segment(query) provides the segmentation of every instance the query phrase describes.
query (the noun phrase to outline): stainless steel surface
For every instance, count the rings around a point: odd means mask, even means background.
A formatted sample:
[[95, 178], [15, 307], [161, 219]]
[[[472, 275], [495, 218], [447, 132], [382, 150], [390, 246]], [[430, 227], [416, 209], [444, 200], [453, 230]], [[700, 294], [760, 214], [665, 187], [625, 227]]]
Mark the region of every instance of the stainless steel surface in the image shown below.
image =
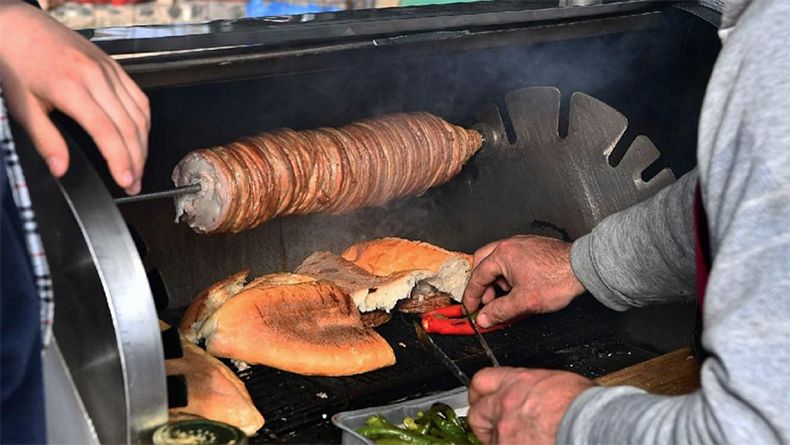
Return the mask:
[[[71, 377], [95, 428], [99, 441], [103, 443], [142, 443], [150, 440], [150, 432], [168, 419], [163, 355], [157, 317], [150, 289], [140, 259], [126, 225], [106, 188], [70, 135], [63, 133], [70, 145], [70, 164], [68, 173], [59, 181], [54, 180], [24, 133], [15, 128], [15, 137], [51, 270], [55, 295], [54, 333]], [[81, 142], [82, 148], [95, 149], [89, 142]]]
[[474, 331], [476, 337], [486, 354], [489, 359], [491, 360], [493, 367], [500, 367], [500, 364], [487, 342], [479, 330], [475, 320], [471, 315], [465, 305], [461, 304], [462, 311], [465, 316], [472, 327]]
[[438, 345], [433, 340], [425, 331], [419, 323], [413, 322], [415, 331], [418, 339], [423, 347], [435, 354], [439, 360], [461, 383], [467, 387], [470, 387], [470, 379]]
[[[491, 132], [486, 148], [490, 153], [480, 162], [496, 159], [500, 162], [518, 162], [525, 160], [521, 171], [523, 198], [519, 204], [522, 218], [554, 227], [561, 238], [574, 239], [584, 234], [603, 218], [651, 196], [674, 181], [676, 177], [667, 167], [648, 181], [643, 180], [642, 172], [660, 157], [660, 153], [647, 136], [638, 134], [630, 143], [623, 156], [616, 165], [612, 165], [612, 154], [628, 128], [628, 120], [624, 115], [605, 103], [587, 94], [575, 92], [571, 95], [570, 102], [567, 135], [561, 136], [559, 130], [561, 95], [559, 89], [552, 87], [529, 87], [508, 93], [505, 97], [505, 107], [501, 111], [494, 103], [484, 107], [478, 118]], [[503, 117], [504, 112], [509, 118], [515, 140], [509, 140]]]
[[46, 431], [50, 443], [96, 445], [100, 443], [94, 426], [76, 387], [57, 343], [57, 339], [53, 338], [42, 356], [45, 394]]
[[[464, 39], [452, 38], [429, 44], [415, 44], [413, 49], [432, 53], [379, 50], [345, 56], [338, 52], [331, 67], [326, 59], [308, 54], [281, 62], [279, 74], [236, 82], [218, 82], [185, 87], [168, 86], [149, 90], [155, 123], [151, 133], [151, 148], [143, 182], [147, 191], [169, 189], [172, 169], [191, 149], [222, 144], [240, 137], [284, 127], [300, 129], [342, 125], [356, 119], [405, 110], [426, 110], [464, 127], [479, 122], [475, 115], [485, 104], [505, 97], [507, 92], [529, 85], [557, 85], [564, 93], [563, 103], [569, 103], [572, 91], [587, 92], [628, 118], [630, 126], [618, 144], [627, 149], [635, 131], [650, 137], [662, 151], [661, 162], [681, 174], [692, 167], [698, 101], [689, 92], [704, 89], [704, 72], [711, 62], [705, 51], [708, 40], [718, 44], [714, 31], [707, 40], [697, 32], [685, 37], [666, 28], [667, 19], [660, 13], [636, 16], [639, 33], [616, 27], [617, 35], [600, 37], [579, 34], [575, 24], [546, 25], [517, 31], [522, 40], [504, 36], [491, 48], [484, 42], [473, 48], [458, 45]], [[195, 234], [184, 225], [174, 225], [171, 200], [156, 200], [118, 207], [150, 249], [143, 261], [149, 271], [158, 270], [168, 291], [169, 307], [185, 306], [206, 286], [245, 267], [254, 275], [292, 270], [317, 249], [341, 253], [349, 244], [378, 237], [395, 236], [424, 240], [448, 249], [471, 252], [489, 242], [521, 233], [578, 238], [598, 222], [591, 209], [629, 206], [649, 194], [643, 191], [611, 205], [610, 191], [634, 189], [634, 179], [619, 167], [603, 166], [598, 175], [611, 177], [601, 195], [577, 193], [579, 176], [585, 176], [584, 165], [565, 165], [569, 154], [546, 155], [546, 151], [517, 142], [491, 145], [487, 134], [485, 146], [452, 181], [425, 194], [342, 215], [320, 214], [279, 218], [248, 232], [207, 236]], [[589, 24], [602, 36], [614, 25], [598, 18]], [[528, 40], [551, 30], [554, 42]], [[607, 164], [607, 156], [596, 152], [582, 155], [602, 159], [594, 165]], [[235, 63], [206, 71], [219, 74], [235, 67]], [[164, 76], [160, 79], [180, 83], [180, 78]]]
[[559, 0], [559, 7], [566, 7], [585, 6], [598, 5], [603, 4], [603, 0]]
[[120, 204], [144, 201], [178, 196], [186, 194], [198, 193], [201, 189], [201, 184], [192, 184], [190, 185], [176, 187], [172, 189], [129, 196], [114, 199], [116, 204]]

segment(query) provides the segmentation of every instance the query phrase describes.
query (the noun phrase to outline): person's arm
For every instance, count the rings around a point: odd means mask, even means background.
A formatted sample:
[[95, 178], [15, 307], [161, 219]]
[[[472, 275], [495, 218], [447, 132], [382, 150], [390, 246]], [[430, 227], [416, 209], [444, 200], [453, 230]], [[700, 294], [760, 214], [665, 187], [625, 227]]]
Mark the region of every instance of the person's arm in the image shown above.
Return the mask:
[[[608, 307], [619, 310], [654, 303], [689, 299], [694, 293], [694, 252], [692, 218], [694, 188], [697, 183], [697, 170], [689, 173], [648, 200], [606, 218], [590, 233], [572, 244], [546, 237], [524, 235], [494, 242], [480, 248], [474, 254], [473, 269], [462, 299], [468, 310], [474, 311], [484, 303], [477, 320], [481, 326], [486, 327], [526, 314], [553, 312], [563, 308], [586, 289]], [[507, 294], [495, 299], [495, 287], [502, 289]]]
[[786, 113], [790, 97], [790, 58], [786, 49], [790, 3], [783, 0], [766, 0], [751, 5], [724, 46], [708, 89], [700, 129], [699, 167], [703, 200], [708, 219], [713, 261], [706, 289], [703, 314], [703, 345], [710, 354], [702, 366], [700, 391], [681, 397], [654, 396], [630, 387], [588, 389], [575, 400], [563, 418], [557, 443], [790, 443], [790, 222], [790, 114]]
[[648, 200], [610, 216], [597, 225], [592, 232], [575, 241], [571, 251], [571, 261], [573, 272], [586, 289], [605, 305], [618, 311], [658, 303], [689, 300], [695, 295], [695, 261], [692, 214], [694, 193], [697, 182], [697, 171], [693, 170]]

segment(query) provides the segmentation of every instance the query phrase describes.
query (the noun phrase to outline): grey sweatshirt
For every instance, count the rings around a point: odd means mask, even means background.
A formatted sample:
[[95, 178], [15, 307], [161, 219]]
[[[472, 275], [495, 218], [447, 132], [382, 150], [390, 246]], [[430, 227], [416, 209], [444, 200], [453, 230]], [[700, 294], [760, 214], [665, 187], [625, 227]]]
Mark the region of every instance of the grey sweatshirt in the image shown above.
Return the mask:
[[703, 345], [711, 355], [702, 365], [701, 389], [691, 394], [673, 397], [652, 395], [632, 387], [591, 388], [573, 402], [561, 424], [557, 443], [631, 444], [636, 443], [718, 443], [751, 444], [790, 443], [790, 0], [738, 0], [726, 5], [721, 34], [725, 41], [707, 90], [700, 121], [698, 168], [649, 200], [605, 219], [589, 234], [576, 241], [572, 250], [572, 266], [580, 280], [602, 303], [616, 310], [678, 300], [692, 300], [695, 294], [692, 208], [694, 189], [699, 178], [709, 230], [713, 262], [706, 291], [703, 313]]

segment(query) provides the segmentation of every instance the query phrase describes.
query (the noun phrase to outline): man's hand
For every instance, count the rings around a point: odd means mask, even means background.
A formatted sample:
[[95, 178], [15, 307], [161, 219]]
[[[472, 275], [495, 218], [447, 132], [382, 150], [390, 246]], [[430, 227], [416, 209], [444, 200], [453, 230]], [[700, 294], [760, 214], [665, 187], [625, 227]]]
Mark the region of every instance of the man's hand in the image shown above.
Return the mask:
[[503, 368], [485, 368], [475, 375], [470, 386], [468, 420], [477, 437], [485, 444], [493, 443], [509, 445], [555, 444], [559, 426], [566, 411], [575, 398], [585, 390], [595, 385], [593, 381], [573, 373], [562, 371]]
[[[473, 264], [474, 268], [462, 300], [470, 312], [476, 310], [481, 302], [485, 305], [478, 314], [477, 321], [480, 326], [485, 327], [504, 322], [525, 314], [553, 312], [567, 306], [572, 299], [584, 292], [584, 288], [571, 269], [570, 258], [571, 244], [551, 238], [536, 236], [517, 236], [511, 238], [491, 243], [477, 250], [474, 255]], [[495, 285], [499, 287], [508, 294], [495, 299]]]
[[138, 193], [146, 156], [150, 118], [148, 99], [117, 63], [84, 38], [60, 24], [40, 10], [16, 0], [0, 0], [0, 29], [4, 30], [0, 44], [0, 80], [10, 112], [27, 131], [54, 176], [61, 177], [68, 168], [69, 156], [66, 143], [47, 115], [54, 109], [60, 110], [74, 119], [90, 134], [106, 160], [114, 180], [129, 193]]

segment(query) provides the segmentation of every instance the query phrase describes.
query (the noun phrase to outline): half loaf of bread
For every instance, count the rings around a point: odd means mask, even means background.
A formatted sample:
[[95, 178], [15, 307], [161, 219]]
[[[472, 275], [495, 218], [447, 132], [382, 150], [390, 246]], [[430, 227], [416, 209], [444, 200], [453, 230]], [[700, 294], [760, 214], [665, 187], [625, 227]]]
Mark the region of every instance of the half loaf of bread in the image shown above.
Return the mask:
[[202, 325], [198, 337], [205, 339], [207, 351], [212, 355], [239, 360], [252, 364], [259, 364], [305, 375], [337, 376], [358, 374], [394, 364], [395, 356], [389, 344], [372, 329], [363, 325], [357, 308], [350, 296], [335, 284], [296, 274], [275, 274], [262, 277], [252, 282], [218, 308]]
[[[186, 415], [197, 416], [234, 425], [250, 436], [258, 431], [264, 424], [264, 418], [254, 405], [249, 394], [241, 380], [221, 362], [190, 342], [182, 341], [184, 355], [180, 358], [165, 361], [167, 375], [183, 374], [186, 378], [188, 406], [169, 409], [171, 420]], [[166, 329], [167, 325], [160, 322], [160, 328]]]
[[449, 251], [425, 242], [389, 237], [362, 242], [355, 244], [346, 249], [340, 256], [362, 269], [378, 276], [385, 276], [411, 270], [429, 271], [430, 275], [424, 280], [440, 291], [450, 294], [455, 300], [460, 301], [471, 273], [472, 255], [460, 252]]
[[398, 301], [409, 297], [413, 289], [419, 281], [430, 277], [434, 275], [430, 270], [409, 270], [396, 272], [386, 276], [377, 276], [363, 269], [341, 257], [328, 252], [316, 252], [305, 259], [301, 265], [296, 269], [296, 273], [313, 277], [313, 278], [332, 282], [349, 294], [356, 305], [361, 312], [368, 312], [376, 310], [390, 311]]

